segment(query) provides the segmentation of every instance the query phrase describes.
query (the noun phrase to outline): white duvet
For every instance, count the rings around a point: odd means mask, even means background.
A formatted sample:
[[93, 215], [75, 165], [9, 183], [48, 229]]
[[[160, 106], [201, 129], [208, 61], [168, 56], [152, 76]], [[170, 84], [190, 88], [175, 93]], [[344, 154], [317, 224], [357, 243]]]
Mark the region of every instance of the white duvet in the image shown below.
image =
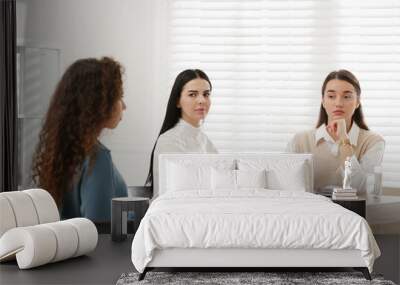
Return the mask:
[[136, 269], [141, 273], [152, 258], [155, 249], [176, 248], [278, 248], [325, 249], [359, 249], [366, 265], [371, 270], [375, 259], [380, 256], [380, 251], [365, 219], [322, 196], [304, 192], [279, 191], [250, 189], [221, 194], [218, 197], [195, 191], [188, 191], [167, 193], [154, 200], [141, 222], [132, 244], [132, 261]]

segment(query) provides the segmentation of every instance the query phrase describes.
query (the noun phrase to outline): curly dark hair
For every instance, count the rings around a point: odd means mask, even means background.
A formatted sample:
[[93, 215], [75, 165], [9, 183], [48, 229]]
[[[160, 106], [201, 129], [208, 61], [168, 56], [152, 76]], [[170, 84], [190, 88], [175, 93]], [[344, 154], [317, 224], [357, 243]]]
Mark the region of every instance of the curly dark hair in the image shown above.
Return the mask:
[[98, 144], [97, 140], [106, 123], [111, 119], [116, 102], [121, 99], [123, 94], [122, 77], [123, 69], [120, 63], [107, 56], [100, 59], [90, 58], [78, 60], [68, 67], [58, 84], [52, 97], [39, 138], [39, 142], [33, 157], [33, 180], [38, 186], [47, 190], [54, 198], [58, 206], [62, 205], [63, 194], [67, 191], [71, 190], [79, 177], [82, 165], [85, 159], [89, 156], [90, 160], [89, 166], [93, 163]]

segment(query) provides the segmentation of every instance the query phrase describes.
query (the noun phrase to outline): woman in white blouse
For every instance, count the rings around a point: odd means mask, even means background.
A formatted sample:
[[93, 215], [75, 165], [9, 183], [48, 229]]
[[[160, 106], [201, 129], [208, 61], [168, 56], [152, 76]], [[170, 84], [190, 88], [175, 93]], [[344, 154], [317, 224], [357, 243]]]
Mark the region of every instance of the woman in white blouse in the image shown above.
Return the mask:
[[360, 99], [361, 91], [359, 82], [355, 76], [350, 72], [346, 70], [332, 71], [326, 78], [322, 86], [322, 98], [319, 119], [316, 128], [308, 131], [297, 133], [292, 140], [288, 143], [287, 151], [301, 153], [312, 153], [314, 160], [314, 187], [317, 191], [328, 185], [342, 185], [344, 170], [344, 162], [348, 156], [351, 162], [351, 175], [352, 187], [358, 189], [359, 193], [365, 191], [366, 174], [374, 172], [374, 168], [381, 164], [383, 156], [385, 144], [383, 138], [379, 135], [370, 131], [364, 120]]
[[162, 153], [217, 153], [217, 150], [212, 143], [201, 129], [201, 125], [208, 113], [211, 103], [210, 97], [212, 86], [208, 76], [202, 71], [198, 69], [189, 69], [181, 72], [177, 77], [172, 88], [169, 99], [163, 124], [157, 140], [153, 149], [151, 156], [149, 173], [145, 184], [153, 187], [153, 198], [158, 197], [158, 156]]

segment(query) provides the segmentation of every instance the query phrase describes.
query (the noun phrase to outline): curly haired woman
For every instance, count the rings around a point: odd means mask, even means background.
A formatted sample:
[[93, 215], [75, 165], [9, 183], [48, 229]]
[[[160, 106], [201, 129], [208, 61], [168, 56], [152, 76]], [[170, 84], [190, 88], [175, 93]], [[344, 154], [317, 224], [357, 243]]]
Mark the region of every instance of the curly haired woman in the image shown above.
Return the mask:
[[110, 199], [114, 197], [127, 196], [127, 188], [125, 182], [113, 163], [109, 149], [99, 142], [98, 138], [105, 128], [112, 129], [116, 128], [122, 117], [122, 113], [127, 108], [123, 100], [122, 66], [108, 56], [99, 60], [92, 58], [76, 60], [65, 72], [57, 86], [50, 103], [43, 127], [40, 134], [39, 141], [33, 163], [33, 178], [37, 185], [45, 189], [52, 195], [60, 209], [62, 218], [81, 217], [86, 217], [94, 221], [110, 221]]

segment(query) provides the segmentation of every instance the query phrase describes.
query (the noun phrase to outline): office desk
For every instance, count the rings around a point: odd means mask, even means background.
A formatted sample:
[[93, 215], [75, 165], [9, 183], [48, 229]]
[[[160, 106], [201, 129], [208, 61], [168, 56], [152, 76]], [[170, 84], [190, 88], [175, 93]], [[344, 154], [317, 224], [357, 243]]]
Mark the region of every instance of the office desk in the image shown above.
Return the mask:
[[95, 250], [87, 255], [79, 257], [45, 265], [31, 269], [25, 270], [19, 270], [16, 261], [4, 263], [0, 263], [0, 285], [17, 284], [115, 284], [122, 273], [135, 271], [130, 257], [133, 235], [129, 235], [127, 239], [123, 242], [112, 242], [110, 234], [100, 234], [97, 246]]

